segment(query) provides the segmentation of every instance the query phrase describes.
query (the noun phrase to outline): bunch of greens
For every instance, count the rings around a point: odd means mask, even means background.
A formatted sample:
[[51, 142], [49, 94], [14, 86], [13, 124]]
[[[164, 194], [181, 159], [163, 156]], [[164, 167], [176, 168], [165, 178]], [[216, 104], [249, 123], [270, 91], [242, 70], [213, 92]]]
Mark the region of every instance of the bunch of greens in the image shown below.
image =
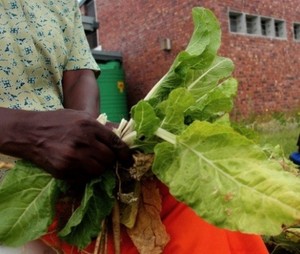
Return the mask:
[[[145, 178], [154, 176], [167, 185], [172, 195], [192, 208], [200, 216], [207, 221], [219, 227], [249, 233], [269, 235], [276, 235], [282, 232], [283, 227], [295, 224], [300, 220], [300, 182], [298, 178], [283, 169], [281, 164], [267, 155], [264, 150], [252, 141], [235, 131], [231, 126], [228, 114], [233, 106], [233, 100], [237, 90], [237, 81], [231, 77], [234, 66], [231, 60], [217, 55], [221, 40], [221, 31], [218, 21], [211, 11], [198, 7], [193, 9], [194, 31], [186, 49], [179, 53], [169, 70], [153, 88], [144, 99], [132, 108], [132, 119], [128, 122], [123, 120], [116, 132], [134, 150], [146, 155], [154, 155], [154, 162], [150, 161], [150, 174], [148, 169], [139, 171], [138, 166], [134, 172], [124, 169], [134, 181], [134, 189], [125, 195], [121, 190], [123, 173], [120, 167], [116, 174], [108, 173], [86, 185], [81, 203], [58, 234], [64, 240], [83, 249], [101, 230], [101, 222], [112, 212], [116, 198], [126, 205], [120, 208], [130, 210], [130, 222], [123, 223], [130, 229], [135, 227], [138, 206], [137, 201], [144, 190], [142, 185], [146, 183]], [[65, 188], [64, 183], [54, 179], [48, 174], [26, 162], [19, 162], [8, 174], [0, 186], [0, 244], [16, 246], [37, 238], [45, 233], [54, 216], [54, 205], [60, 192]], [[138, 248], [143, 254], [143, 246]]]

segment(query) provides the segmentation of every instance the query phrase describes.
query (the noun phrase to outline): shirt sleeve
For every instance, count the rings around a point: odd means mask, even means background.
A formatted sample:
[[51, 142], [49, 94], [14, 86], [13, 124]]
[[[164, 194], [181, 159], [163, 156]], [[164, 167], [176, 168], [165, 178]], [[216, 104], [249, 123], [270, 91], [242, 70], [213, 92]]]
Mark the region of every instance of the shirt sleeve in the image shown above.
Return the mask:
[[69, 53], [67, 63], [65, 66], [65, 70], [69, 70], [88, 69], [94, 70], [98, 76], [100, 70], [98, 65], [92, 55], [89, 45], [87, 41], [82, 22], [82, 17], [78, 5], [77, 1], [72, 1], [75, 2], [74, 9], [74, 15], [73, 32], [71, 36], [72, 45]]

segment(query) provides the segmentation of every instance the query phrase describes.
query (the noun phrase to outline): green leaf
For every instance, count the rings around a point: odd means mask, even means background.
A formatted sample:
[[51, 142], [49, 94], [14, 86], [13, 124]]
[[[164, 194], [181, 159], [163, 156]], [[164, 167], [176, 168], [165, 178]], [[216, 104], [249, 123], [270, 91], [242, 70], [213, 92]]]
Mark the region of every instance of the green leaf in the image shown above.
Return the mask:
[[196, 120], [207, 121], [211, 122], [221, 117], [227, 113], [231, 112], [234, 105], [234, 98], [237, 92], [237, 82], [234, 78], [230, 78], [225, 81], [198, 99], [196, 103], [187, 110], [187, 114]]
[[[199, 54], [199, 51], [202, 52], [209, 47], [209, 50], [213, 52], [212, 54], [215, 55], [220, 46], [221, 42], [221, 32], [220, 25], [213, 12], [207, 9], [200, 7], [195, 7], [192, 11], [193, 20], [195, 28], [194, 29], [193, 34], [187, 47], [186, 51], [193, 55]], [[201, 51], [201, 46], [203, 48]]]
[[184, 88], [177, 88], [172, 91], [169, 96], [167, 100], [166, 100], [157, 107], [161, 111], [160, 115], [162, 115], [162, 121], [160, 127], [166, 130], [176, 134], [182, 132], [186, 127], [184, 123], [185, 115], [185, 111], [190, 107], [196, 103], [196, 101], [191, 93], [190, 93]]
[[150, 138], [152, 137], [159, 126], [160, 122], [160, 120], [156, 115], [153, 108], [152, 107], [148, 102], [141, 100], [132, 110], [132, 118], [134, 119], [135, 123], [135, 129], [137, 133], [137, 137], [138, 139], [142, 138], [145, 139]]
[[192, 93], [197, 100], [201, 99], [204, 96], [211, 91], [218, 85], [219, 81], [229, 77], [231, 74], [234, 68], [233, 62], [227, 58], [217, 56], [214, 60], [212, 64], [207, 66], [207, 68], [199, 69], [192, 69], [187, 73], [184, 86]]
[[60, 231], [58, 235], [67, 242], [78, 247], [78, 248], [82, 249], [88, 245], [92, 240], [94, 238], [98, 235], [101, 230], [101, 223], [110, 213], [113, 207], [114, 201], [113, 190], [115, 186], [115, 179], [113, 174], [107, 171], [100, 179], [94, 180], [90, 183], [86, 185], [85, 192], [80, 205], [72, 214], [71, 218], [69, 220], [62, 230]]
[[134, 142], [135, 146], [139, 148], [142, 151], [146, 153], [152, 153], [155, 145], [157, 144], [158, 140], [154, 135], [159, 126], [161, 121], [156, 115], [156, 113], [151, 105], [146, 101], [141, 100], [137, 105], [133, 107], [132, 112], [132, 119], [134, 120], [135, 130], [137, 133], [136, 138]]
[[152, 171], [169, 187], [172, 194], [195, 210], [202, 218], [219, 227], [250, 233], [270, 235], [279, 234], [282, 230], [282, 225], [292, 225], [300, 220], [300, 179], [289, 173], [282, 170], [279, 163], [269, 160], [263, 151], [251, 141], [240, 135], [228, 126], [195, 121], [186, 130], [183, 134], [178, 137], [175, 145], [164, 143], [158, 144], [155, 148], [155, 159]]
[[56, 180], [49, 174], [30, 163], [23, 161], [18, 161], [14, 169], [13, 169], [8, 172], [0, 186], [0, 244], [10, 246], [19, 246], [38, 238], [47, 232], [48, 227], [52, 222], [54, 215], [54, 205], [59, 190], [58, 186], [58, 180]]
[[150, 101], [151, 105], [155, 106], [166, 98], [171, 91], [176, 88], [186, 86], [187, 83], [191, 83], [191, 78], [192, 76], [194, 81], [203, 76], [211, 65], [216, 57], [217, 51], [220, 45], [221, 35], [220, 24], [212, 12], [203, 8], [197, 7], [192, 10], [194, 25], [194, 31], [186, 49], [178, 54], [169, 70], [155, 86], [151, 90], [144, 99]]

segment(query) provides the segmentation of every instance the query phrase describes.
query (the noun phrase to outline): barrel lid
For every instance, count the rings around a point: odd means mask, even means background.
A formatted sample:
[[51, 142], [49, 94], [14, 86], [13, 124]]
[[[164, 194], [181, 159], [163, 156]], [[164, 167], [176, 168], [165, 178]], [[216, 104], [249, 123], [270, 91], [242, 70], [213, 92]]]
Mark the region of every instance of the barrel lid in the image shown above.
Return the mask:
[[118, 61], [111, 61], [104, 63], [100, 63], [99, 65], [101, 70], [106, 70], [119, 69], [121, 67], [121, 63]]
[[122, 54], [120, 52], [110, 51], [105, 51], [93, 49], [91, 52], [94, 58], [97, 62], [100, 62], [104, 61], [104, 62], [108, 61], [112, 61], [116, 60], [117, 61], [122, 62]]

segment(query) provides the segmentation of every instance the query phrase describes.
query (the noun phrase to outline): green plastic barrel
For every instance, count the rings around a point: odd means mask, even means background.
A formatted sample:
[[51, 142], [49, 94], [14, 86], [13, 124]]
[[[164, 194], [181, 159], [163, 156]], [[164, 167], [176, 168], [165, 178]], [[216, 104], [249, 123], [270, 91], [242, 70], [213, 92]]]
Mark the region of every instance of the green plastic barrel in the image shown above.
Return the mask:
[[106, 63], [100, 63], [99, 66], [101, 70], [101, 73], [97, 80], [98, 85], [100, 92], [100, 113], [106, 113], [109, 121], [118, 123], [123, 118], [128, 119], [128, 111], [127, 104], [126, 89], [124, 81], [124, 72], [121, 63], [118, 61], [110, 61]]

